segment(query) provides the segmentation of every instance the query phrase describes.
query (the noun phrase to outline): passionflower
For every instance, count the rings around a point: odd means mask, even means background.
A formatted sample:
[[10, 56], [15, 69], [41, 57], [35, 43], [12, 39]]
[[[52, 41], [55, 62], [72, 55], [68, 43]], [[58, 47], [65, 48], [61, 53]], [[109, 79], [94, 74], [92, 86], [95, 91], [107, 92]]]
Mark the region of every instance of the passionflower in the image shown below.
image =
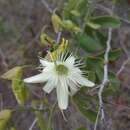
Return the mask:
[[68, 106], [69, 96], [74, 94], [78, 91], [81, 86], [93, 87], [95, 84], [87, 79], [84, 75], [84, 73], [80, 68], [83, 64], [72, 55], [73, 54], [60, 54], [56, 60], [54, 61], [50, 61], [46, 59], [40, 59], [40, 64], [41, 62], [42, 69], [41, 73], [31, 77], [24, 79], [24, 82], [29, 83], [46, 83], [43, 89], [46, 93], [50, 93], [55, 87], [56, 89], [58, 104], [59, 108], [63, 110], [63, 109], [67, 109]]

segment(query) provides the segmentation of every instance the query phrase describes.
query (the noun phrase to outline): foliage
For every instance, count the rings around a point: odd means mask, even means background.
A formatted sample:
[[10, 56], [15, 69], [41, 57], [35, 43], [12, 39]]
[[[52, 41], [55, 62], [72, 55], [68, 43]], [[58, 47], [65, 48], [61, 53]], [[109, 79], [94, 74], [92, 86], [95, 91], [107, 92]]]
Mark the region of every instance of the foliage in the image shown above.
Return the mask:
[[17, 101], [20, 105], [24, 105], [25, 101], [27, 100], [29, 95], [27, 94], [29, 94], [27, 90], [27, 87], [25, 85], [25, 83], [24, 83], [22, 78], [23, 74], [23, 68], [19, 66], [17, 67], [15, 67], [7, 72], [1, 76], [4, 80], [5, 79], [11, 80], [12, 84], [12, 90], [15, 96]]
[[8, 109], [3, 109], [5, 110], [0, 111], [0, 130], [5, 130], [7, 127], [8, 122], [9, 122], [11, 117], [12, 111]]

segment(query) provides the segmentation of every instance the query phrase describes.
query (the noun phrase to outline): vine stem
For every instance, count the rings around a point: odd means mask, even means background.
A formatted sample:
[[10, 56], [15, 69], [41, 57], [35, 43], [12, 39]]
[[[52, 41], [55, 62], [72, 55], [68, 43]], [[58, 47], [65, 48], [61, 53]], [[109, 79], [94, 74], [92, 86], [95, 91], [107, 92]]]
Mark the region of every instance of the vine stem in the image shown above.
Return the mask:
[[37, 122], [37, 118], [35, 118], [28, 130], [32, 130], [36, 123]]
[[[36, 118], [35, 118], [28, 130], [32, 130], [36, 123], [38, 119]], [[41, 104], [39, 109], [42, 109], [43, 105]]]
[[52, 110], [51, 108], [50, 113], [48, 121], [47, 130], [49, 130], [51, 126], [51, 122], [53, 114], [54, 111], [57, 103], [57, 100], [52, 107]]
[[104, 88], [107, 84], [109, 80], [108, 75], [108, 64], [109, 60], [108, 57], [109, 59], [109, 54], [111, 47], [112, 32], [112, 28], [109, 28], [108, 31], [108, 38], [106, 44], [107, 45], [106, 50], [104, 56], [104, 74], [102, 82], [99, 86], [100, 86], [99, 89], [98, 95], [99, 99], [99, 108], [95, 124], [94, 129], [95, 130], [97, 129], [98, 119], [99, 119], [99, 115], [101, 115], [101, 120], [105, 120], [105, 116], [104, 112], [103, 103], [102, 95]]
[[50, 13], [53, 13], [53, 10], [49, 7], [48, 3], [44, 0], [41, 0], [42, 3]]

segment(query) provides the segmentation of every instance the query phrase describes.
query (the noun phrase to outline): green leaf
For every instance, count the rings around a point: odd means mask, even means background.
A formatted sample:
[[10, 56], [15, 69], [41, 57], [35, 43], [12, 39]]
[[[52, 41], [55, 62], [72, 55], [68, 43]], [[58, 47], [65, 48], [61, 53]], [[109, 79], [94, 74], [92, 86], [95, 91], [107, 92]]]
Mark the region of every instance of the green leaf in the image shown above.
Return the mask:
[[101, 79], [102, 81], [103, 75], [103, 66], [104, 62], [103, 59], [94, 57], [87, 57], [86, 62], [86, 68], [88, 71], [92, 71], [95, 72], [95, 73], [97, 77], [97, 78], [98, 81], [96, 81], [100, 83]]
[[29, 95], [27, 88], [25, 85], [25, 84], [22, 80], [22, 79], [18, 77], [12, 81], [12, 90], [18, 103], [21, 105], [24, 105], [25, 101], [28, 99]]
[[95, 76], [95, 72], [91, 71], [89, 71], [88, 74], [88, 79], [94, 82], [95, 82], [96, 78]]
[[1, 111], [0, 112], [0, 130], [5, 130], [7, 126], [7, 122], [8, 123], [10, 119], [12, 114], [12, 110], [6, 109]]
[[62, 22], [61, 18], [57, 15], [58, 14], [53, 13], [51, 19], [53, 26], [55, 32], [57, 33], [61, 31], [61, 26], [60, 26]]
[[117, 89], [118, 87], [119, 89], [120, 83], [120, 82], [115, 73], [111, 72], [109, 72], [109, 79], [110, 85], [114, 88], [112, 89], [116, 91]]
[[118, 49], [113, 49], [115, 50], [110, 51], [109, 55], [109, 59], [110, 61], [114, 61], [118, 59], [121, 55], [122, 51], [119, 47]]
[[87, 95], [86, 95], [84, 90], [86, 89], [82, 88], [77, 94], [73, 96], [73, 100], [77, 106], [79, 111], [90, 121], [93, 122], [95, 122], [96, 117], [97, 113], [91, 108], [91, 99], [95, 98], [94, 97]]
[[105, 33], [103, 33], [98, 30], [96, 30], [92, 28], [91, 27], [86, 25], [85, 28], [85, 33], [91, 37], [92, 37], [98, 41], [102, 46], [104, 48], [106, 48], [106, 44], [107, 38], [104, 34]]
[[63, 15], [64, 19], [69, 19], [73, 21], [79, 21], [81, 17], [83, 18], [86, 14], [88, 10], [88, 0], [77, 0], [79, 1], [75, 0], [69, 0], [66, 4], [63, 10]]
[[107, 87], [105, 87], [105, 90], [103, 92], [103, 97], [114, 96], [116, 92], [117, 93], [118, 92], [120, 84], [120, 82], [116, 76], [117, 75], [112, 72], [109, 72], [109, 83]]
[[16, 67], [15, 67], [7, 72], [1, 76], [3, 79], [7, 79], [12, 81], [12, 88], [13, 94], [14, 94], [17, 101], [20, 105], [23, 105], [28, 98], [29, 94], [27, 90], [27, 88], [24, 83], [22, 78], [23, 74], [23, 67], [18, 66]]
[[98, 29], [102, 26], [93, 22], [89, 21], [88, 20], [87, 25], [94, 29]]
[[64, 20], [63, 19], [62, 24], [61, 26], [65, 29], [69, 31], [72, 31], [76, 33], [79, 32], [81, 32], [81, 29], [70, 20]]
[[41, 33], [40, 38], [40, 45], [44, 47], [45, 46], [49, 45], [53, 45], [55, 42], [52, 38], [45, 33]]
[[37, 111], [35, 112], [37, 119], [37, 124], [40, 129], [41, 130], [47, 130], [47, 123], [43, 116], [43, 112]]
[[72, 10], [70, 13], [75, 16], [78, 17], [80, 16], [80, 13], [76, 10]]
[[[110, 16], [100, 16], [93, 18], [89, 21], [88, 25], [91, 27], [95, 29], [102, 28], [106, 28], [111, 27], [112, 28], [116, 28], [120, 27], [121, 23], [120, 20], [114, 17]], [[97, 27], [99, 28], [95, 28], [95, 26]]]
[[22, 79], [23, 74], [23, 70], [24, 69], [20, 68], [15, 72], [15, 75], [12, 81], [12, 90], [15, 96], [17, 101], [20, 105], [24, 105], [25, 101], [27, 100], [29, 95], [28, 96], [27, 86], [26, 88], [25, 84]]
[[102, 46], [98, 40], [93, 38], [94, 37], [88, 36], [89, 35], [79, 33], [79, 34], [76, 35], [77, 41], [80, 47], [86, 51], [86, 52], [91, 53], [97, 52], [103, 50], [104, 47]]
[[17, 73], [17, 72], [21, 71], [21, 67], [20, 66], [16, 66], [18, 67], [15, 67], [11, 69], [2, 75], [1, 78], [9, 80], [13, 80], [15, 77]]
[[[109, 54], [109, 61], [111, 61], [112, 62], [117, 60], [117, 58], [118, 60], [121, 55], [122, 51], [119, 47], [118, 49], [111, 50]], [[102, 58], [104, 57], [104, 56], [104, 52], [98, 55], [96, 56]]]

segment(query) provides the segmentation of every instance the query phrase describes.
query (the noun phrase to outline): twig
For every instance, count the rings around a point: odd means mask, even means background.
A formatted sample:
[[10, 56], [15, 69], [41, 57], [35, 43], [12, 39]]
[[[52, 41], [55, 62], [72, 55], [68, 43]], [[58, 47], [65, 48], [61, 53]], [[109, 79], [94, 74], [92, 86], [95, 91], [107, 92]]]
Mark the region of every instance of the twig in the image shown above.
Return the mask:
[[[116, 75], [119, 76], [119, 74], [123, 71], [125, 67], [130, 61], [130, 56], [129, 52], [124, 44], [124, 41], [119, 40], [119, 42], [124, 52], [127, 57], [127, 58], [122, 64], [120, 68], [117, 72]], [[119, 33], [119, 37], [121, 37], [121, 35], [123, 34]]]
[[116, 109], [120, 107], [124, 108], [125, 109], [130, 110], [130, 106], [127, 106], [120, 104], [119, 105], [111, 102], [105, 101], [103, 102], [109, 105], [114, 106], [115, 106], [115, 110]]
[[36, 123], [37, 122], [37, 118], [35, 118], [28, 130], [32, 130]]
[[99, 90], [99, 95], [98, 93], [99, 97], [99, 101], [102, 114], [101, 112], [101, 119], [104, 119], [103, 102], [102, 99], [102, 93], [105, 86], [108, 82], [109, 78], [108, 80], [108, 66], [109, 58], [108, 60], [110, 49], [111, 49], [111, 45], [110, 45], [112, 37], [112, 29], [110, 28], [109, 27], [108, 34], [107, 46], [106, 51], [104, 57], [104, 63], [105, 61], [104, 68], [104, 75], [102, 83]]
[[35, 41], [37, 41], [38, 40], [41, 33], [45, 31], [43, 30], [45, 30], [47, 26], [45, 24], [42, 28], [31, 41], [30, 40], [28, 44], [31, 46], [33, 46], [31, 44]]
[[[120, 39], [119, 38], [119, 42], [122, 48], [122, 49], [127, 57], [127, 59], [130, 55], [129, 52], [124, 44], [125, 42], [125, 38], [127, 37]], [[119, 30], [118, 36], [119, 34], [119, 37], [122, 37], [122, 34]], [[122, 39], [123, 39], [123, 40], [122, 41]]]
[[124, 61], [120, 68], [116, 74], [118, 77], [119, 75], [122, 71], [123, 71], [125, 67], [130, 61], [130, 56], [128, 59]]
[[[99, 10], [101, 10], [107, 12], [108, 14], [112, 14], [112, 10], [100, 4], [96, 4], [95, 8]], [[119, 16], [118, 17], [119, 19], [124, 22], [128, 24], [130, 24], [130, 21], [127, 19], [123, 18]]]
[[99, 10], [101, 10], [107, 12], [109, 14], [113, 13], [112, 12], [112, 10], [100, 4], [96, 4], [95, 8]]
[[121, 20], [126, 23], [129, 24], [130, 24], [130, 21], [124, 18], [120, 17], [119, 16], [120, 20]]
[[56, 41], [57, 45], [60, 41], [62, 32], [58, 32]]
[[0, 53], [2, 61], [2, 63], [7, 69], [8, 67], [8, 65], [6, 61], [5, 56], [1, 48], [0, 49]]
[[94, 130], [96, 130], [97, 126], [98, 118], [99, 120], [99, 115], [101, 115], [101, 120], [105, 120], [105, 116], [103, 106], [103, 102], [102, 95], [104, 88], [108, 82], [109, 81], [108, 76], [108, 64], [109, 58], [108, 60], [110, 49], [111, 49], [111, 45], [110, 42], [111, 44], [112, 34], [112, 30], [113, 29], [109, 28], [108, 33], [108, 38], [107, 43], [106, 41], [107, 46], [104, 56], [104, 63], [105, 61], [104, 66], [104, 74], [102, 82], [100, 85], [99, 92], [98, 91], [99, 103], [99, 108], [96, 121], [95, 124]]
[[[32, 130], [36, 123], [38, 119], [36, 118], [35, 118], [28, 130]], [[42, 109], [43, 105], [41, 104], [39, 108], [40, 109]]]
[[50, 13], [53, 13], [53, 10], [49, 7], [48, 3], [44, 0], [41, 0], [41, 1], [46, 8]]
[[100, 108], [99, 108], [96, 119], [94, 127], [94, 130], [96, 130], [97, 129], [98, 121], [100, 113]]

